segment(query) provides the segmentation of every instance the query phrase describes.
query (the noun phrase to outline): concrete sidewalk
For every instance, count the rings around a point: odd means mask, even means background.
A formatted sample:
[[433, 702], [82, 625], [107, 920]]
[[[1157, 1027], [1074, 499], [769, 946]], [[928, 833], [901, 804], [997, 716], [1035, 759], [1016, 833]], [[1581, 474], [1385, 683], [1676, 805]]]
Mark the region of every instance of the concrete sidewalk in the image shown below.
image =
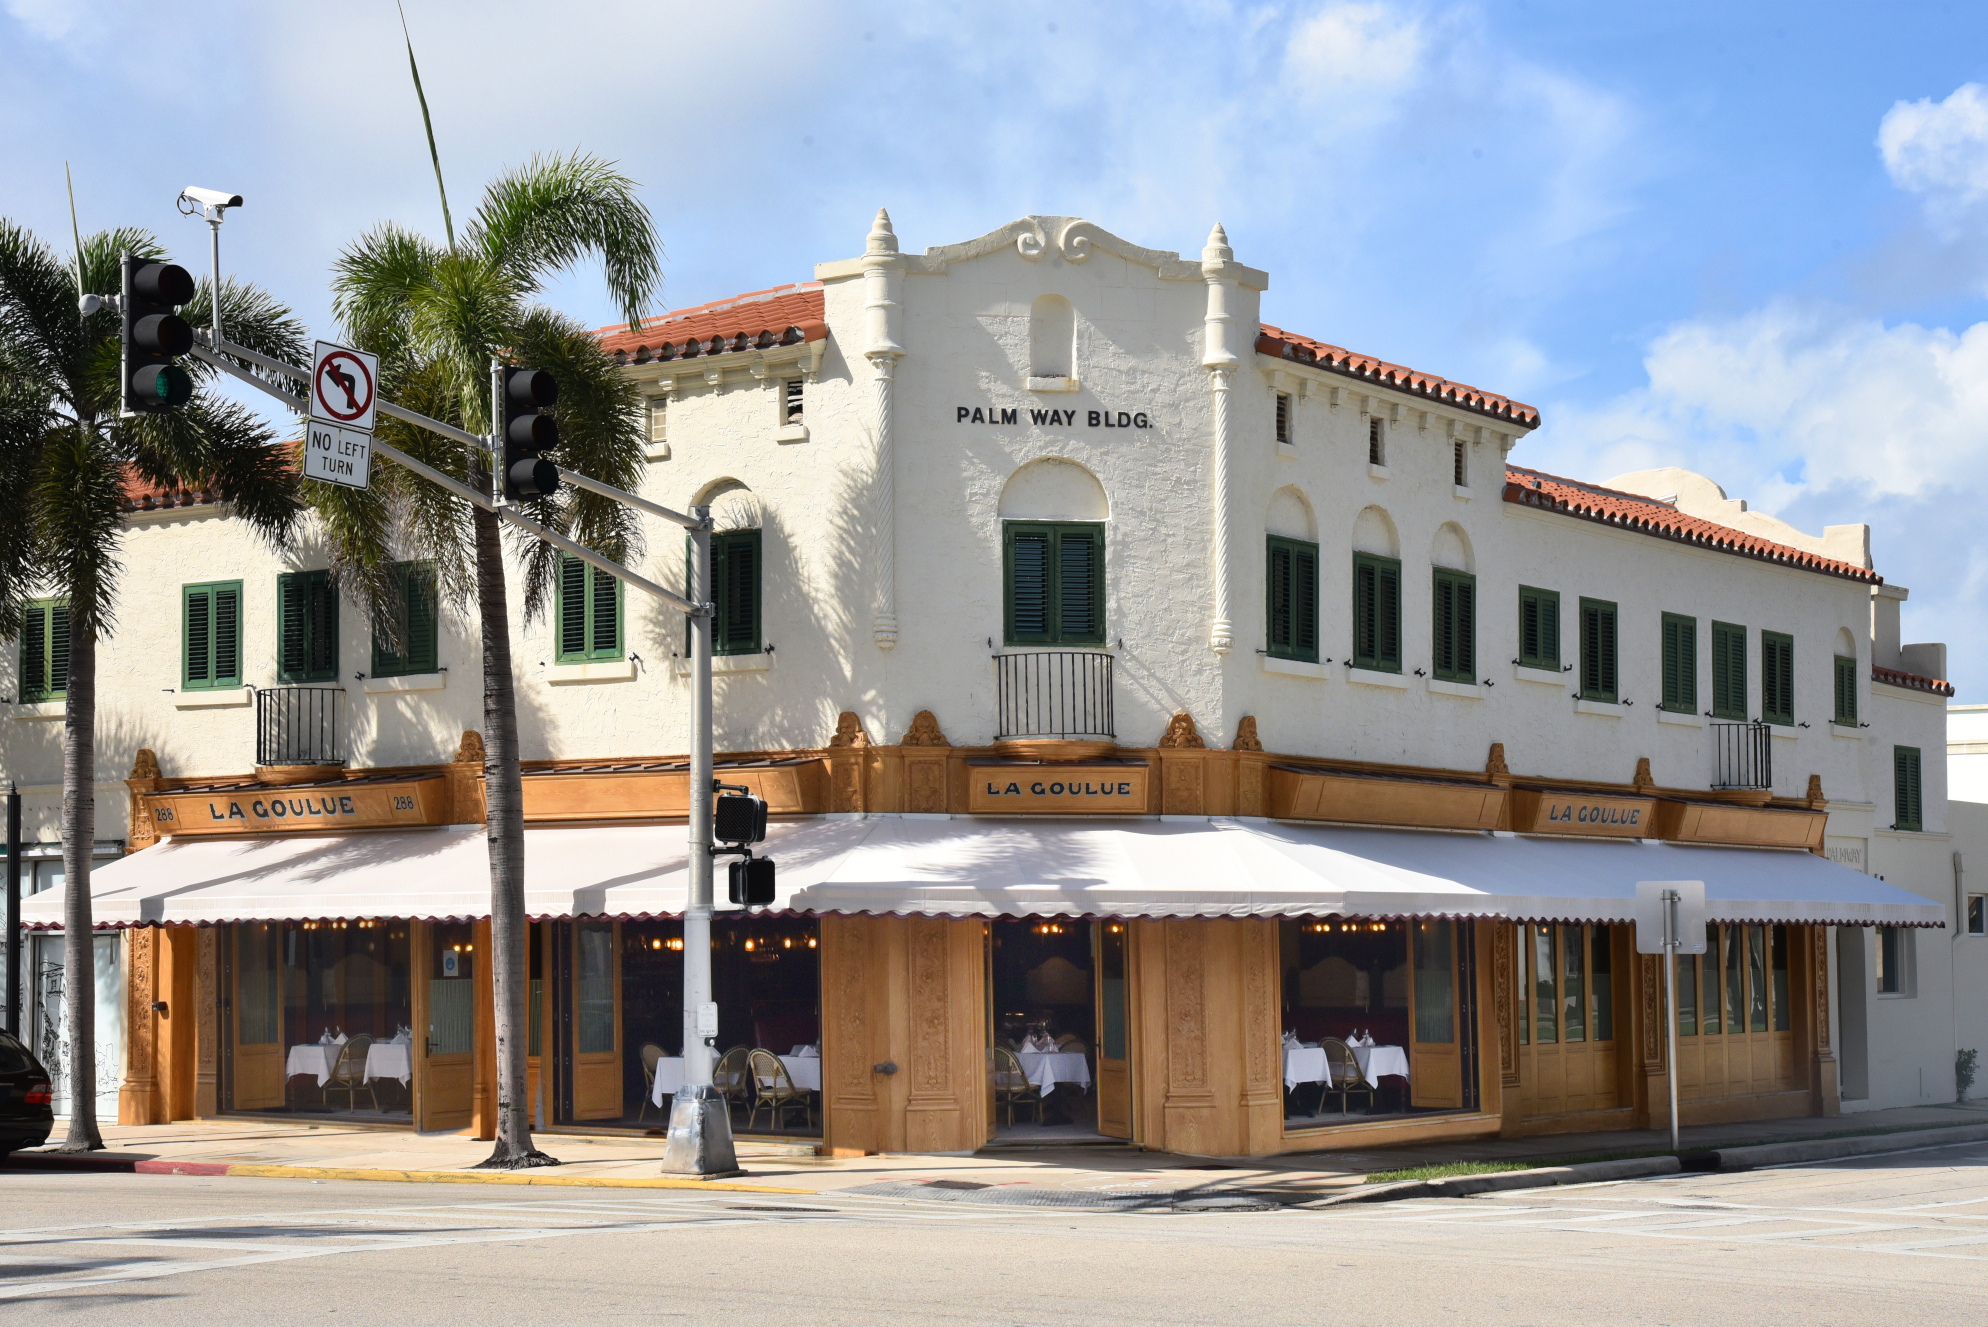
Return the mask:
[[[1173, 1155], [1118, 1147], [992, 1148], [968, 1155], [897, 1155], [843, 1158], [816, 1156], [812, 1143], [743, 1139], [737, 1149], [747, 1175], [714, 1183], [661, 1174], [662, 1137], [549, 1133], [537, 1135], [540, 1146], [564, 1164], [526, 1172], [474, 1171], [492, 1146], [461, 1132], [428, 1133], [321, 1122], [223, 1119], [143, 1127], [105, 1126], [106, 1151], [83, 1157], [54, 1156], [44, 1149], [22, 1153], [4, 1169], [81, 1169], [298, 1178], [714, 1189], [819, 1194], [886, 1182], [939, 1185], [943, 1188], [1022, 1187], [1048, 1192], [1111, 1194], [1250, 1191], [1288, 1202], [1310, 1201], [1355, 1189], [1372, 1173], [1462, 1162], [1508, 1163], [1514, 1168], [1616, 1155], [1667, 1151], [1668, 1134], [1660, 1131], [1621, 1131], [1243, 1159]], [[1988, 1099], [1968, 1103], [1903, 1108], [1828, 1119], [1808, 1118], [1687, 1128], [1681, 1136], [1685, 1153], [1762, 1144], [1988, 1123]]]

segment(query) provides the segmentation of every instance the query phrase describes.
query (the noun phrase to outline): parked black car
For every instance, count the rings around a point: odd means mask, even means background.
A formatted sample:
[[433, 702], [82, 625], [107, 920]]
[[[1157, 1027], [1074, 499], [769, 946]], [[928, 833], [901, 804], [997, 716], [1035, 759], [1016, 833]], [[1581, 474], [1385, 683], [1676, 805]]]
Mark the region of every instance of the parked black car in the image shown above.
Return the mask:
[[21, 1042], [0, 1030], [0, 1160], [15, 1150], [45, 1144], [53, 1126], [51, 1076]]

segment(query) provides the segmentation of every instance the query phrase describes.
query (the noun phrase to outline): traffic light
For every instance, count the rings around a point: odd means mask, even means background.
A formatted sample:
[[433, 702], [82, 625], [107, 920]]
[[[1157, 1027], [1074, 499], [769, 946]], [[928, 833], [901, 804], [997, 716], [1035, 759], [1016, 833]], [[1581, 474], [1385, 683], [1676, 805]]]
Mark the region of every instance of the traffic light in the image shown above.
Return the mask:
[[729, 899], [732, 904], [742, 906], [766, 906], [774, 903], [776, 868], [772, 858], [757, 857], [729, 863]]
[[767, 801], [754, 795], [723, 793], [715, 798], [714, 837], [718, 842], [729, 844], [755, 844], [765, 841], [767, 825]]
[[122, 369], [121, 378], [121, 415], [162, 413], [187, 402], [193, 389], [190, 374], [172, 361], [192, 348], [193, 330], [174, 310], [194, 298], [195, 284], [183, 267], [125, 254], [122, 265], [121, 314]]
[[502, 425], [503, 496], [513, 500], [552, 495], [559, 487], [558, 468], [540, 454], [559, 445], [557, 422], [541, 411], [557, 403], [558, 387], [550, 372], [526, 368], [505, 367], [502, 371], [503, 420]]

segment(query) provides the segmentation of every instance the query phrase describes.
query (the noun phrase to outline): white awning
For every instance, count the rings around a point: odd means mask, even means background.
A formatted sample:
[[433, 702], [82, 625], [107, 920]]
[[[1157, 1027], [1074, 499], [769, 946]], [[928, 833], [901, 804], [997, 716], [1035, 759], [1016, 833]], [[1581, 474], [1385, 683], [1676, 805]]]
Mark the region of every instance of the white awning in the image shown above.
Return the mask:
[[[1248, 917], [1253, 916], [1448, 916], [1530, 921], [1627, 922], [1638, 880], [1703, 879], [1711, 919], [1729, 921], [1938, 926], [1945, 922], [1944, 905], [1803, 851], [1372, 829], [1226, 819], [1077, 821], [881, 817], [815, 819], [775, 824], [762, 851], [778, 860], [778, 910], [815, 913], [980, 916]], [[93, 916], [99, 926], [376, 917], [467, 918], [489, 913], [488, 850], [482, 829], [461, 827], [315, 837], [168, 841], [92, 871]], [[684, 829], [661, 826], [527, 830], [526, 907], [534, 917], [681, 915], [686, 887]], [[51, 890], [23, 901], [23, 921], [32, 928], [60, 927], [61, 897]]]

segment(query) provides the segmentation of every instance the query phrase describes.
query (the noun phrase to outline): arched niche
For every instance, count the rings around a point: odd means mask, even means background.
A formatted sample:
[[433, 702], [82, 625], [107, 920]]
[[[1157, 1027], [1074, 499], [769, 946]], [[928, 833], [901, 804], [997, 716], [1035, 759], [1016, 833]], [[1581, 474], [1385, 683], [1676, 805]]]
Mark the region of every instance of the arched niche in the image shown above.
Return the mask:
[[698, 491], [690, 505], [711, 507], [716, 529], [720, 531], [764, 528], [764, 501], [745, 484], [735, 478], [728, 477], [712, 481]]
[[1834, 649], [1837, 656], [1853, 659], [1857, 657], [1857, 645], [1856, 640], [1849, 628], [1840, 628], [1836, 634]]
[[1394, 523], [1385, 511], [1377, 506], [1368, 506], [1356, 516], [1353, 527], [1353, 549], [1357, 552], [1398, 559], [1400, 555], [1399, 539]]
[[1075, 311], [1070, 301], [1061, 295], [1046, 294], [1036, 298], [1032, 305], [1030, 319], [1030, 361], [1029, 376], [1039, 378], [1074, 378]]
[[1271, 535], [1312, 542], [1317, 542], [1317, 526], [1313, 509], [1301, 491], [1294, 486], [1285, 486], [1272, 495], [1266, 515], [1266, 532]]
[[1024, 464], [1009, 477], [1002, 491], [998, 514], [1002, 520], [1044, 520], [1101, 522], [1108, 519], [1109, 509], [1105, 491], [1098, 479], [1083, 465], [1063, 458], [1044, 458]]
[[1474, 572], [1474, 558], [1468, 535], [1460, 526], [1453, 522], [1446, 522], [1438, 530], [1431, 544], [1430, 559], [1432, 566], [1469, 573]]

